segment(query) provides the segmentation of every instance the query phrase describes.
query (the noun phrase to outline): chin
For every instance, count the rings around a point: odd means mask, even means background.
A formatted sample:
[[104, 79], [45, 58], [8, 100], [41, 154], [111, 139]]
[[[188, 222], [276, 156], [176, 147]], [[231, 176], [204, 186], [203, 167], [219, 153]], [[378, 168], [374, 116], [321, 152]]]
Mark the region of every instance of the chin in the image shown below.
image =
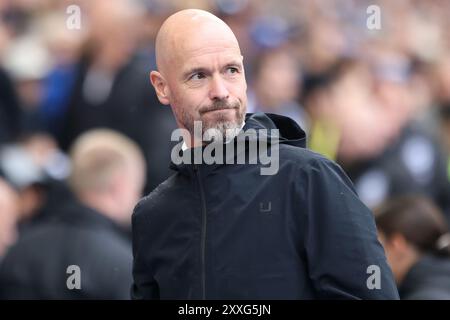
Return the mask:
[[213, 124], [209, 125], [204, 128], [204, 138], [207, 142], [215, 137], [216, 138], [220, 136], [222, 140], [228, 141], [235, 137], [238, 133], [240, 129], [241, 125], [235, 120], [229, 121], [221, 120], [223, 121], [218, 121]]

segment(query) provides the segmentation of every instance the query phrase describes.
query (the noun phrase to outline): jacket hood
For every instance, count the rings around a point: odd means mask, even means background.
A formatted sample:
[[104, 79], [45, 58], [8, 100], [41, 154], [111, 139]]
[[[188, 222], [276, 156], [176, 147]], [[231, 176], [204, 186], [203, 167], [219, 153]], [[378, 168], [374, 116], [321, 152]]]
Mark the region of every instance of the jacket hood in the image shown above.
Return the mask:
[[288, 117], [280, 115], [268, 113], [248, 113], [246, 116], [244, 130], [253, 129], [257, 130], [260, 129], [267, 129], [269, 138], [271, 134], [270, 130], [275, 129], [279, 130], [279, 144], [286, 144], [298, 147], [305, 148], [306, 146], [306, 135], [304, 131], [295, 121]]

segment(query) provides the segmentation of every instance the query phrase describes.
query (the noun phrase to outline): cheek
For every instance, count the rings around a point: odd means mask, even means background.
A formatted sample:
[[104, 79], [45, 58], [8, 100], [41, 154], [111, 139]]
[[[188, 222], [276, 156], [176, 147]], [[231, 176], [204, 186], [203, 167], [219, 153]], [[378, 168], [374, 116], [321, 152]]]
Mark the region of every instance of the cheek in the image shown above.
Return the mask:
[[202, 88], [192, 89], [180, 90], [174, 93], [172, 97], [172, 106], [180, 110], [183, 110], [188, 113], [193, 114], [197, 113], [199, 108], [208, 104], [208, 96], [206, 91]]
[[243, 80], [230, 86], [230, 89], [229, 89], [231, 93], [234, 98], [240, 100], [245, 106], [247, 99], [247, 85], [245, 81]]
[[240, 95], [246, 96], [247, 88], [247, 83], [245, 79], [245, 75], [241, 80], [239, 86], [239, 92], [242, 94]]

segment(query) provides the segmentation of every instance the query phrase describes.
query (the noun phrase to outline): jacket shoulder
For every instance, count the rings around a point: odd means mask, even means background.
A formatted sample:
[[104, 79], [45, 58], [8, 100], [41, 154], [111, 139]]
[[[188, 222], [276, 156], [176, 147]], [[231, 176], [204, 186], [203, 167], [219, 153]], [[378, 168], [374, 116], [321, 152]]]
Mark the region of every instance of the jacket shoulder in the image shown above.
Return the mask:
[[174, 198], [169, 196], [173, 193], [178, 180], [179, 176], [178, 174], [174, 174], [160, 184], [152, 191], [148, 194], [139, 200], [134, 209], [133, 214], [133, 219], [134, 219], [153, 209], [164, 205], [165, 199], [169, 200]]
[[294, 163], [298, 168], [310, 168], [311, 166], [322, 165], [327, 165], [332, 167], [341, 168], [335, 162], [318, 153], [306, 148], [301, 148], [289, 145], [281, 144], [279, 152], [280, 161], [290, 161]]
[[289, 162], [294, 169], [298, 178], [297, 183], [306, 179], [313, 179], [310, 181], [319, 181], [337, 184], [344, 187], [356, 195], [353, 183], [341, 166], [335, 162], [318, 153], [311, 150], [287, 145], [284, 147], [280, 147], [280, 164], [284, 162]]

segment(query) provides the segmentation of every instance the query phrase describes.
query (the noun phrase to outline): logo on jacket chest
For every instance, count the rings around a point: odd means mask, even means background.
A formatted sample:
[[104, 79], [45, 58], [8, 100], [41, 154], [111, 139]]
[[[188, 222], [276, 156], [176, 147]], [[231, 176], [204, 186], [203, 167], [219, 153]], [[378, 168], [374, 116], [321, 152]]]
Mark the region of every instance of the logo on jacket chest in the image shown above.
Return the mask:
[[272, 214], [272, 202], [270, 201], [264, 201], [259, 203], [259, 212], [267, 214]]

